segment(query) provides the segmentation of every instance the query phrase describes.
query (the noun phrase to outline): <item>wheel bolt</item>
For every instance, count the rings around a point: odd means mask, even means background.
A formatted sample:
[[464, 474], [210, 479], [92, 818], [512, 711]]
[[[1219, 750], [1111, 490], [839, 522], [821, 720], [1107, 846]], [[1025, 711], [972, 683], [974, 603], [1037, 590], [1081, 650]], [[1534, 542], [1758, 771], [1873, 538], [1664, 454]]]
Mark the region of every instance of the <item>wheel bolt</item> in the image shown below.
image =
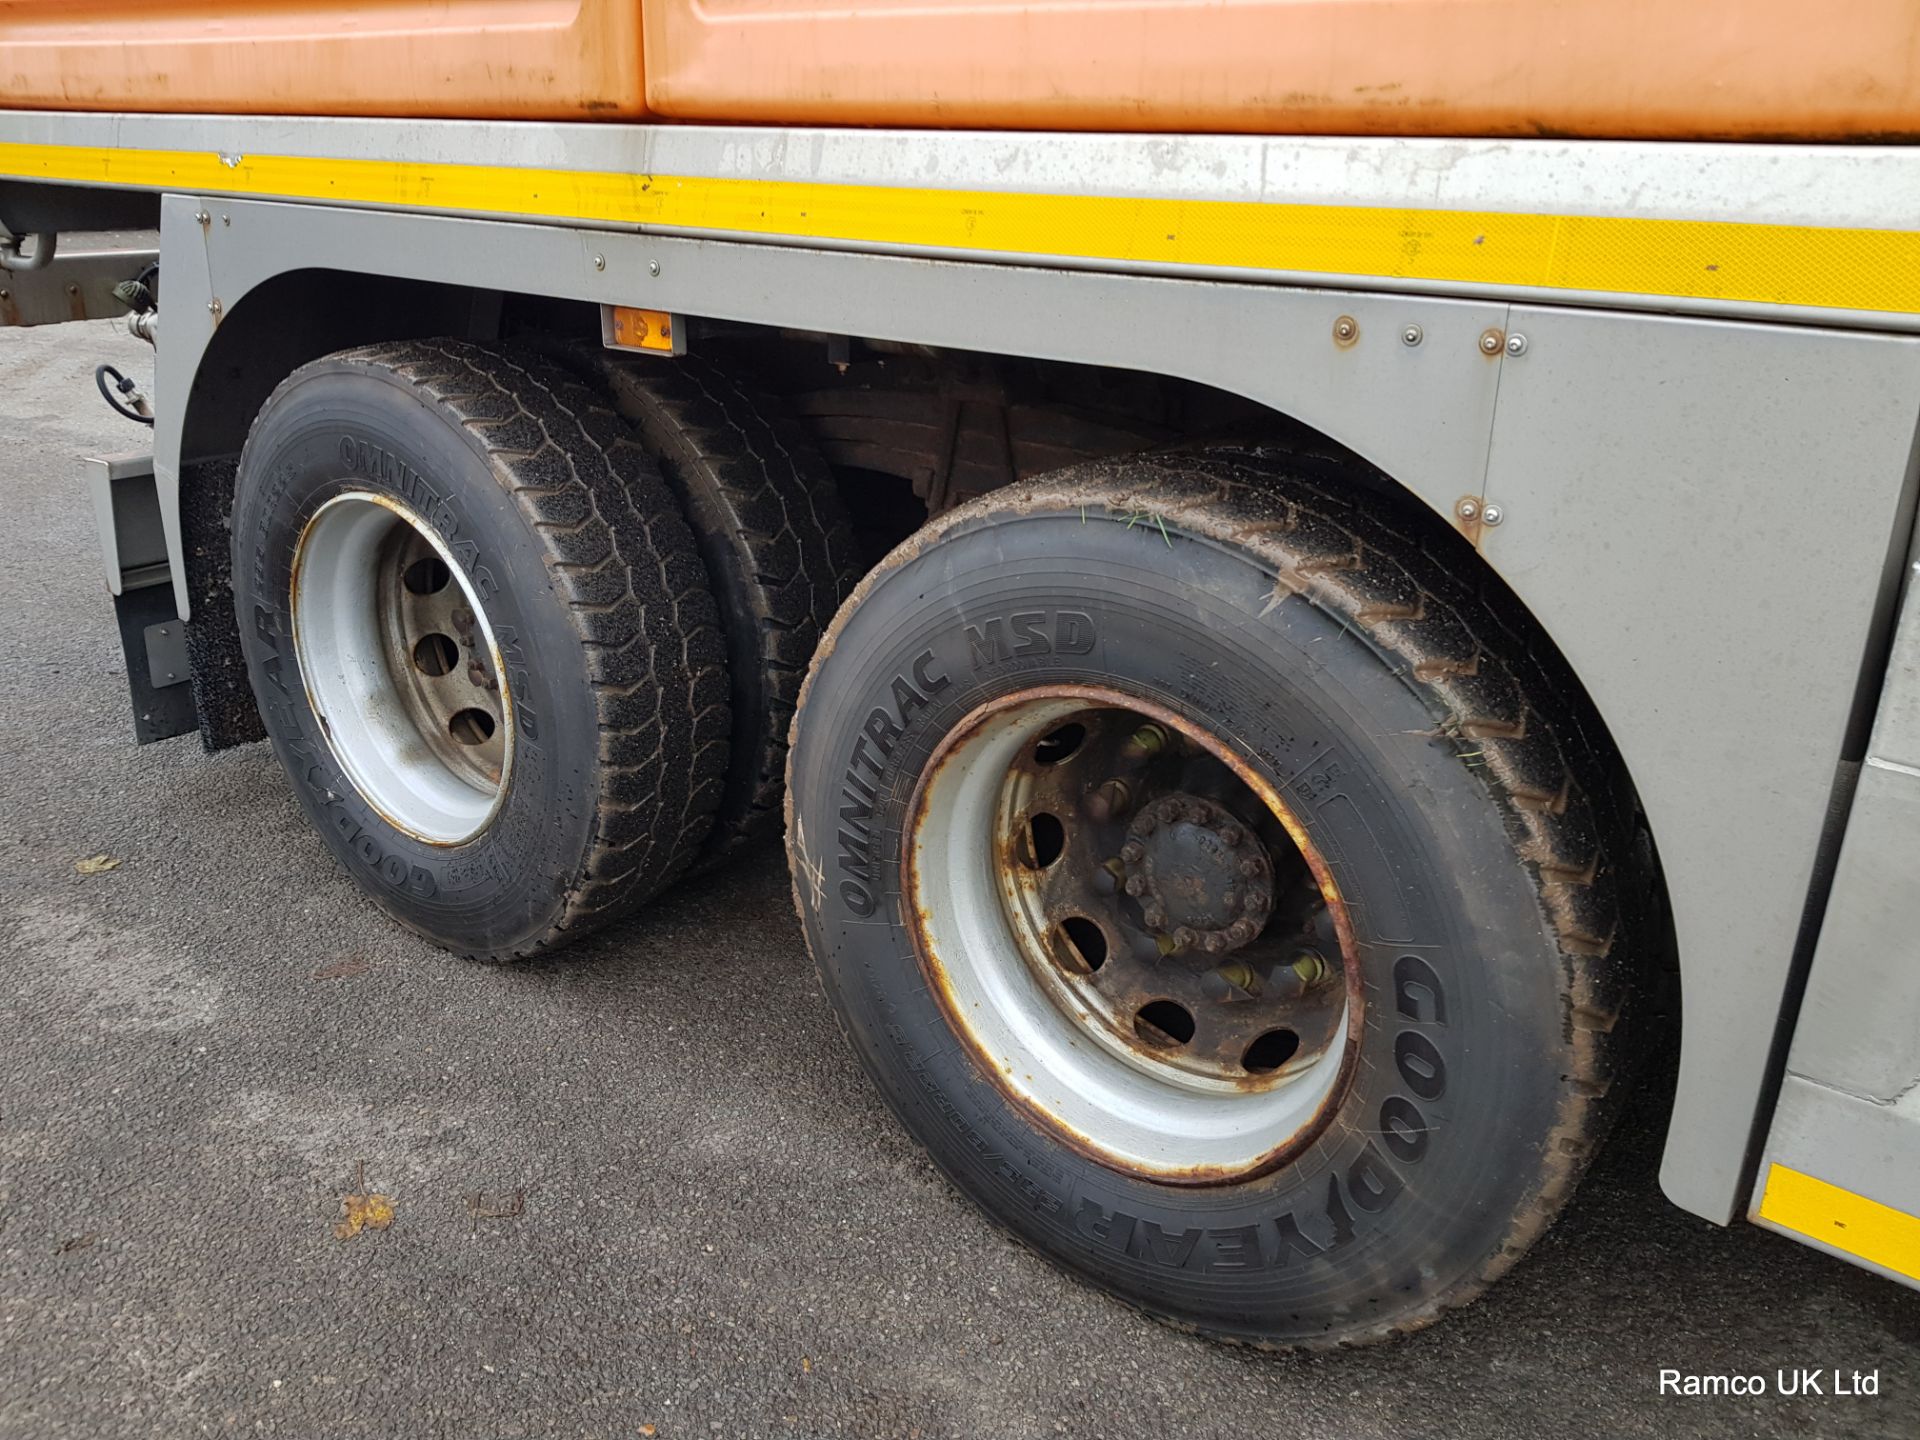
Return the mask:
[[1226, 950], [1228, 942], [1227, 937], [1218, 931], [1212, 931], [1203, 936], [1202, 946], [1209, 954], [1220, 954]]
[[1211, 998], [1232, 1002], [1259, 997], [1262, 988], [1259, 974], [1249, 965], [1238, 961], [1222, 964], [1202, 977], [1203, 988]]
[[1157, 930], [1165, 925], [1167, 917], [1163, 906], [1156, 902], [1145, 907], [1143, 911], [1143, 918], [1148, 927]]
[[1125, 748], [1128, 758], [1143, 759], [1153, 757], [1166, 747], [1168, 737], [1164, 729], [1154, 724], [1148, 724], [1139, 728], [1129, 737]]
[[1262, 871], [1262, 866], [1258, 858], [1250, 857], [1241, 862], [1239, 868], [1240, 874], [1244, 877], [1251, 879], [1259, 877]]
[[1088, 817], [1098, 822], [1105, 822], [1123, 816], [1132, 806], [1131, 792], [1122, 780], [1110, 779], [1086, 796], [1083, 802], [1083, 808]]
[[1131, 896], [1138, 897], [1145, 893], [1147, 886], [1146, 877], [1138, 875], [1133, 875], [1126, 878], [1125, 883], [1126, 892]]
[[1236, 944], [1244, 944], [1253, 939], [1257, 932], [1257, 928], [1251, 920], [1244, 917], [1233, 922], [1227, 933], [1229, 939]]
[[1172, 934], [1177, 947], [1184, 949], [1191, 947], [1197, 940], [1197, 934], [1191, 927], [1180, 926]]
[[1230, 848], [1239, 846], [1245, 837], [1244, 832], [1238, 825], [1230, 824], [1221, 829], [1220, 836], [1222, 842]]

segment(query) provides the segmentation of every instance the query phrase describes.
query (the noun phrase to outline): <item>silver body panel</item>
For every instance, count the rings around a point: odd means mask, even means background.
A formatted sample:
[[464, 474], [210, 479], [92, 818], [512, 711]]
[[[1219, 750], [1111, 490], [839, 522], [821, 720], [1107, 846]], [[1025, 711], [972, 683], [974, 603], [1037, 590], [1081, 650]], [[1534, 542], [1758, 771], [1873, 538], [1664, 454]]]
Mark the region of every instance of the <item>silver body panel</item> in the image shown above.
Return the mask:
[[[1821, 831], [1865, 666], [1875, 662], [1913, 522], [1915, 428], [1920, 399], [1920, 316], [1698, 300], [1650, 302], [1524, 287], [1426, 285], [1264, 271], [1254, 276], [1027, 255], [942, 253], [495, 218], [402, 208], [238, 199], [210, 191], [169, 194], [162, 209], [167, 321], [160, 334], [155, 469], [178, 578], [180, 416], [213, 327], [273, 275], [308, 268], [352, 270], [877, 338], [1160, 371], [1236, 391], [1318, 428], [1371, 460], [1443, 515], [1468, 495], [1501, 505], [1504, 524], [1482, 534], [1483, 553], [1541, 619], [1591, 691], [1645, 801], [1666, 870], [1681, 948], [1686, 1020], [1680, 1089], [1662, 1183], [1677, 1204], [1723, 1223], [1741, 1207]], [[0, 142], [218, 150], [238, 168], [247, 152], [912, 185], [1640, 216], [1903, 229], [1920, 210], [1920, 154], [1872, 148], [999, 135], [0, 114]], [[1482, 354], [1481, 334], [1526, 335], [1523, 353]], [[1909, 896], [1890, 922], [1920, 934], [1920, 896]], [[1358, 321], [1360, 342], [1338, 347], [1330, 329], [1342, 314]]]
[[[1920, 656], [1920, 561], [1910, 566], [1885, 684], [1787, 1061], [1787, 1071], [1762, 1158], [1761, 1176], [1776, 1164], [1833, 1180], [1877, 1203], [1912, 1213], [1920, 1171], [1920, 935]], [[1920, 1281], [1842, 1251], [1834, 1252], [1914, 1285]], [[1757, 1191], [1752, 1218], [1772, 1224], [1760, 1211]]]

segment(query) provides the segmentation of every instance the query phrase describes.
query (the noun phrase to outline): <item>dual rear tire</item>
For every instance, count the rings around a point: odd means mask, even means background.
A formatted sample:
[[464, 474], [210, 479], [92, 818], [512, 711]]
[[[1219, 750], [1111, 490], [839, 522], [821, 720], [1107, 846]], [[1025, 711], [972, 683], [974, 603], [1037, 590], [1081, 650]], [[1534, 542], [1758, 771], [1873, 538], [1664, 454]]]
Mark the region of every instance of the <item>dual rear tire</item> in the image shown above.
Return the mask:
[[333, 355], [295, 371], [262, 408], [241, 457], [233, 516], [233, 584], [247, 666], [268, 733], [310, 819], [355, 878], [397, 920], [447, 948], [490, 961], [530, 956], [633, 911], [702, 859], [726, 854], [766, 832], [785, 758], [785, 726], [805, 658], [844, 591], [845, 528], [829, 491], [814, 496], [804, 445], [723, 377], [702, 372], [711, 396], [671, 434], [623, 416], [614, 398], [643, 393], [664, 410], [694, 378], [589, 384], [535, 353], [449, 340], [382, 345]]

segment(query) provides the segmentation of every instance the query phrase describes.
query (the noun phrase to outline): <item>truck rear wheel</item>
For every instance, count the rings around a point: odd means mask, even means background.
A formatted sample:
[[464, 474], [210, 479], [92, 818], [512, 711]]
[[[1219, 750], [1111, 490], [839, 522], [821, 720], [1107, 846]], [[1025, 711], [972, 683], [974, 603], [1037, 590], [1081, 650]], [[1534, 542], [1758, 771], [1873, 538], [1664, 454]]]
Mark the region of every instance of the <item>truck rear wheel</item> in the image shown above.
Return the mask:
[[389, 344], [344, 352], [304, 366], [281, 385], [256, 418], [239, 464], [232, 531], [234, 588], [250, 678], [270, 737], [308, 816], [355, 879], [399, 921], [445, 947], [493, 961], [529, 955], [625, 913], [673, 879], [700, 849], [719, 798], [727, 751], [726, 675], [716, 610], [691, 538], [655, 468], [618, 415], [546, 361], [458, 341]]
[[717, 601], [728, 650], [733, 722], [728, 774], [703, 859], [717, 861], [779, 834], [789, 731], [806, 669], [821, 636], [855, 580], [851, 532], [830, 470], [805, 432], [723, 370], [698, 359], [623, 359], [574, 349], [568, 356], [576, 365], [585, 364], [658, 462], [688, 521]]
[[1616, 775], [1583, 739], [1580, 715], [1499, 615], [1408, 541], [1378, 528], [1322, 463], [1254, 449], [1098, 462], [983, 497], [903, 546], [860, 586], [826, 639], [803, 696], [790, 771], [789, 853], [806, 934], [842, 1023], [884, 1096], [958, 1187], [1004, 1227], [1074, 1273], [1161, 1317], [1220, 1336], [1273, 1345], [1354, 1344], [1415, 1327], [1476, 1294], [1526, 1250], [1566, 1201], [1603, 1126], [1629, 954], [1617, 865], [1632, 863]]

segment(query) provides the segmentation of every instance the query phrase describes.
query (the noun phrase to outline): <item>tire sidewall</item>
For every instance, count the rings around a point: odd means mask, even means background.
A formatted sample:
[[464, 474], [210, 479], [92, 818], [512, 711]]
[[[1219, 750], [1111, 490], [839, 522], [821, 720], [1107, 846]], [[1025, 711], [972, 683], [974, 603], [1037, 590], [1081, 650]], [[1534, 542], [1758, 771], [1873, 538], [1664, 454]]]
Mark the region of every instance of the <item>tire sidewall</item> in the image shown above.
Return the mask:
[[[843, 614], [816, 667], [794, 741], [791, 839], [802, 915], [830, 996], [883, 1094], [954, 1182], [1001, 1223], [1057, 1261], [1150, 1311], [1220, 1334], [1284, 1341], [1352, 1331], [1428, 1308], [1495, 1257], [1550, 1176], [1564, 1042], [1561, 961], [1497, 804], [1439, 733], [1429, 705], [1350, 624], [1276, 587], [1272, 570], [1239, 548], [1105, 514], [980, 512], [890, 560]], [[1223, 738], [1280, 790], [1331, 868], [1352, 916], [1366, 1001], [1359, 1059], [1325, 1129], [1276, 1171], [1230, 1184], [1181, 1187], [1120, 1174], [1073, 1148], [1004, 1093], [954, 1033], [925, 973], [901, 879], [907, 809], [922, 767], [942, 738], [978, 705], [1042, 684], [1102, 685], [1162, 704]]]
[[[591, 844], [595, 777], [582, 758], [596, 756], [596, 718], [578, 641], [546, 575], [540, 547], [473, 433], [390, 371], [344, 357], [310, 366], [282, 385], [257, 418], [240, 461], [232, 533], [234, 590], [244, 654], [265, 726], [305, 812], [337, 856], [389, 914], [443, 944], [490, 953], [507, 951], [546, 932]], [[357, 490], [397, 500], [435, 529], [483, 606], [503, 659], [515, 730], [506, 795], [480, 834], [456, 845], [432, 844], [398, 828], [359, 795], [333, 753], [310, 700], [294, 638], [290, 599], [298, 540], [314, 513], [332, 497]]]

